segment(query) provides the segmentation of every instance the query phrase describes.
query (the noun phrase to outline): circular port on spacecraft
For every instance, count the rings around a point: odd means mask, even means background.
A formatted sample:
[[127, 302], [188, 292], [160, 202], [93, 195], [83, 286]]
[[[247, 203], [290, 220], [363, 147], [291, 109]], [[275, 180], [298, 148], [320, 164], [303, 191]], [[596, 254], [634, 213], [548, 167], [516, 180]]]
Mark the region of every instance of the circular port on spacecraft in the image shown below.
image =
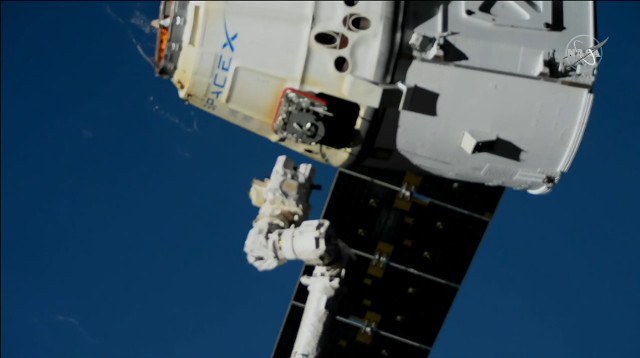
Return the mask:
[[358, 2], [359, 1], [344, 1], [345, 5], [349, 7], [351, 7], [355, 6]]
[[338, 42], [338, 38], [334, 33], [324, 32], [320, 32], [316, 34], [314, 38], [317, 43], [327, 46], [335, 46]]
[[346, 72], [349, 68], [349, 64], [348, 60], [344, 57], [340, 56], [335, 59], [334, 64], [336, 70], [342, 73]]
[[327, 47], [337, 49], [345, 49], [348, 45], [349, 41], [347, 36], [338, 32], [335, 32], [319, 32], [314, 36], [314, 40], [318, 43]]
[[349, 30], [352, 31], [360, 31], [369, 29], [371, 26], [371, 21], [366, 17], [361, 15], [355, 14], [349, 14], [343, 18], [342, 24]]

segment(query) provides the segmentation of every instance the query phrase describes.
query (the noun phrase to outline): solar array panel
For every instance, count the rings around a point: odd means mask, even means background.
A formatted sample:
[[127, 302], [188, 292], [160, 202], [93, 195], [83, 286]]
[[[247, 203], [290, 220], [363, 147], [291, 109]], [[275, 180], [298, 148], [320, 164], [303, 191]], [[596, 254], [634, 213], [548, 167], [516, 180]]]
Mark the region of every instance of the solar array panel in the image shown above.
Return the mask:
[[[368, 168], [361, 168], [354, 171], [340, 169], [337, 175], [322, 217], [331, 222], [339, 238], [351, 248], [355, 257], [347, 266], [339, 291], [326, 303], [330, 316], [325, 325], [320, 343], [320, 357], [427, 357], [434, 343], [476, 251], [503, 193], [503, 188], [463, 182], [457, 182], [439, 177]], [[273, 353], [273, 358], [286, 358], [291, 355], [307, 296], [307, 288], [299, 283], [296, 289]], [[311, 275], [314, 266], [305, 266], [301, 275]]]

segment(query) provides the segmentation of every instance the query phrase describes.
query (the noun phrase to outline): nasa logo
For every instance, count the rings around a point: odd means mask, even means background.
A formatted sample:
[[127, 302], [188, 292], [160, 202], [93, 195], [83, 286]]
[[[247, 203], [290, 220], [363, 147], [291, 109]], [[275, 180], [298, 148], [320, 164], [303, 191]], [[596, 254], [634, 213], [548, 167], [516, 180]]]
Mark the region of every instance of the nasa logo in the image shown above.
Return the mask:
[[601, 42], [594, 38], [588, 35], [578, 35], [571, 39], [567, 45], [565, 51], [565, 56], [563, 59], [563, 63], [566, 69], [571, 69], [569, 68], [577, 69], [578, 66], [588, 66], [594, 69], [598, 66], [602, 59], [603, 55], [602, 47], [608, 40], [608, 38]]

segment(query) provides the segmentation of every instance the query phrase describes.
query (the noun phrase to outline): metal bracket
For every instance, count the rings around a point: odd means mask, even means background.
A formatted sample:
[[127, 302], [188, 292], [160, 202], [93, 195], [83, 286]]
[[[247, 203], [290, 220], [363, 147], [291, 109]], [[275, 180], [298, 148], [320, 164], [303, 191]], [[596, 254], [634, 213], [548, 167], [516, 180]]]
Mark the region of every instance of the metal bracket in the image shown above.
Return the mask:
[[273, 128], [276, 133], [282, 138], [287, 138], [307, 144], [317, 144], [325, 135], [325, 126], [322, 120], [325, 117], [332, 117], [333, 115], [327, 111], [327, 102], [324, 100], [307, 93], [290, 88], [286, 88], [283, 92], [278, 110], [274, 119]]

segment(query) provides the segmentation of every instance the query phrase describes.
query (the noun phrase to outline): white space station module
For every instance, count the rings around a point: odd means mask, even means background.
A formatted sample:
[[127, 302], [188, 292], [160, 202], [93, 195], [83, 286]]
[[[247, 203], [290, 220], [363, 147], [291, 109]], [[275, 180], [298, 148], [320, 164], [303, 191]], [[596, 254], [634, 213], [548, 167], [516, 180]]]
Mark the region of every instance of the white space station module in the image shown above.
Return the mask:
[[419, 170], [451, 179], [527, 190], [531, 193], [546, 193], [570, 167], [581, 141], [593, 101], [592, 89], [602, 49], [595, 37], [595, 6], [593, 2], [509, 1], [407, 2], [369, 1], [319, 2], [309, 1], [281, 2], [161, 1], [156, 59], [158, 75], [171, 79], [184, 101], [319, 161], [340, 167], [359, 165], [396, 170]]
[[[593, 2], [527, 1], [395, 2], [380, 1], [304, 2], [257, 2], [161, 1], [160, 18], [153, 22], [158, 29], [156, 69], [158, 75], [171, 79], [184, 101], [316, 160], [343, 168], [368, 167], [386, 170], [424, 172], [454, 180], [527, 190], [534, 195], [548, 192], [568, 170], [583, 137], [593, 100], [592, 90], [603, 47], [596, 39]], [[253, 205], [261, 207], [244, 244], [249, 262], [259, 270], [269, 270], [296, 258], [316, 267], [301, 279], [309, 292], [290, 357], [317, 357], [328, 314], [327, 303], [336, 293], [356, 253], [384, 266], [390, 251], [369, 255], [350, 247], [338, 238], [329, 219], [308, 220], [315, 171], [311, 164], [296, 165], [290, 158], [279, 156], [269, 178], [254, 181], [250, 193]], [[386, 337], [423, 349], [428, 347], [388, 333]], [[469, 220], [481, 220], [484, 226], [488, 217], [475, 214]], [[415, 218], [406, 216], [404, 221], [412, 224]], [[455, 288], [459, 284], [438, 280]], [[404, 271], [414, 274], [418, 271], [404, 267]], [[369, 332], [376, 326], [364, 325]]]

